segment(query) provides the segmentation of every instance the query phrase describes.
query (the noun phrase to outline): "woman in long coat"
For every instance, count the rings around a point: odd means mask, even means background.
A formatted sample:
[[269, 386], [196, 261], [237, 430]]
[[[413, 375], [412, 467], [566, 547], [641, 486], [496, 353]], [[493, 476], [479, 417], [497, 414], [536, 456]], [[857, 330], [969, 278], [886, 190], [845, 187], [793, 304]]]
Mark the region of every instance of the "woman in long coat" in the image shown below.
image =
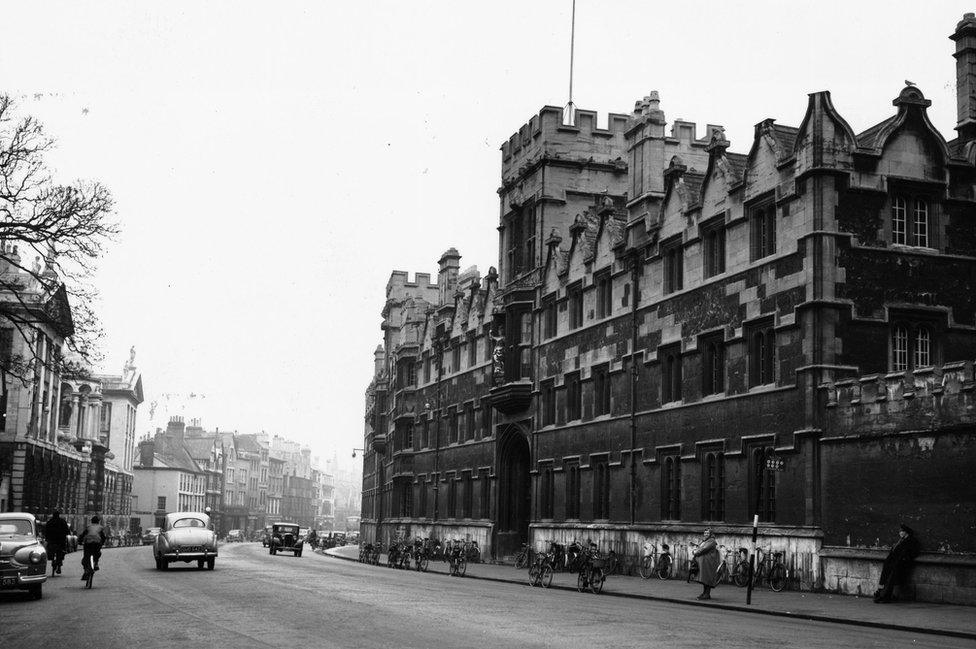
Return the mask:
[[698, 577], [697, 581], [703, 585], [703, 592], [696, 598], [700, 600], [711, 600], [710, 593], [711, 589], [716, 586], [718, 581], [717, 576], [719, 564], [721, 559], [717, 544], [710, 529], [704, 531], [702, 543], [694, 550], [694, 559], [698, 566]]

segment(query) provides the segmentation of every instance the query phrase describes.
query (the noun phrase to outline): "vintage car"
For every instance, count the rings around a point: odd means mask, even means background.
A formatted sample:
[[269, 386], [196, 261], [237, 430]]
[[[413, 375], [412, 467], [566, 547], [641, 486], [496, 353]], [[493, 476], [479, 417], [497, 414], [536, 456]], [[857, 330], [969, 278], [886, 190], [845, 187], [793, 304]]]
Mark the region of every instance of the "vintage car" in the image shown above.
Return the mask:
[[227, 534], [225, 540], [228, 542], [242, 542], [246, 539], [243, 531], [239, 529], [231, 529]]
[[42, 595], [42, 586], [47, 578], [47, 554], [37, 535], [37, 523], [34, 516], [28, 513], [0, 513], [0, 590], [27, 590], [34, 599], [40, 599]]
[[161, 531], [161, 527], [149, 527], [142, 533], [141, 537], [141, 541], [142, 545], [150, 545], [154, 544], [156, 539]]
[[288, 523], [274, 523], [272, 528], [269, 553], [274, 556], [277, 552], [284, 551], [292, 552], [294, 556], [301, 557], [304, 544], [304, 538], [299, 534], [299, 525]]
[[167, 514], [162, 532], [157, 536], [153, 547], [156, 566], [157, 570], [166, 570], [171, 562], [180, 561], [186, 563], [196, 561], [198, 570], [206, 566], [208, 570], [213, 570], [218, 553], [216, 535], [210, 526], [210, 519], [207, 514], [200, 512], [176, 512]]

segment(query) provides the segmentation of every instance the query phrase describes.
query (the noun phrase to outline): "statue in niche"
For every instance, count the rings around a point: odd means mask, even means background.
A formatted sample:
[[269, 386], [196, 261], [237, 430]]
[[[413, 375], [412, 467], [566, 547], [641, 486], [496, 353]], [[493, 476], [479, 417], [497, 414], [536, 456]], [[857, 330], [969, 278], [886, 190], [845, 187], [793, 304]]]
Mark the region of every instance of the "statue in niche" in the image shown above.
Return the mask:
[[505, 347], [504, 330], [498, 329], [490, 335], [492, 343], [492, 381], [495, 386], [502, 385], [505, 379], [504, 362], [504, 351]]

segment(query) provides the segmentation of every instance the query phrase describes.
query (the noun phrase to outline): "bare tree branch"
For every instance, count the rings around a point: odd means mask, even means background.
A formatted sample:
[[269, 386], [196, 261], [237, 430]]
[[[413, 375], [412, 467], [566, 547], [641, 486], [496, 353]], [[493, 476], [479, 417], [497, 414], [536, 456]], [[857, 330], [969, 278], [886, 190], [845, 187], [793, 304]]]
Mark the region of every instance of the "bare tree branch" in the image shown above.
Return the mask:
[[[18, 358], [10, 357], [9, 350], [3, 350], [2, 370], [27, 382], [39, 364], [57, 365], [51, 369], [76, 371], [99, 360], [98, 344], [104, 334], [92, 305], [97, 293], [91, 281], [96, 262], [103, 254], [105, 245], [119, 232], [118, 224], [112, 219], [113, 201], [110, 191], [98, 182], [80, 181], [61, 185], [53, 179], [44, 158], [55, 144], [45, 133], [42, 125], [32, 116], [18, 116], [10, 96], [0, 95], [0, 322], [17, 330], [29, 343], [30, 353]], [[67, 354], [53, 354], [51, 359], [38, 357], [35, 341], [37, 330], [55, 331], [65, 336]], [[70, 315], [58, 307], [67, 298]]]

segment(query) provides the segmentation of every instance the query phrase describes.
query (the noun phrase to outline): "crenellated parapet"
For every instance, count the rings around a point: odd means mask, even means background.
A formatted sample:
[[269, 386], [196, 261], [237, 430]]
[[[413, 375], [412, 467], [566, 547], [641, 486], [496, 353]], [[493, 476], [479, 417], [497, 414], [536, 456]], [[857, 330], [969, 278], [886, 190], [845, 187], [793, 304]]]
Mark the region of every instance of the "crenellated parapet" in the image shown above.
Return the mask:
[[974, 361], [963, 361], [903, 372], [865, 375], [824, 383], [819, 386], [824, 410], [825, 435], [831, 437], [943, 429], [976, 423]]
[[502, 145], [502, 192], [530, 173], [543, 159], [578, 165], [601, 165], [619, 169], [620, 173], [625, 174], [627, 170], [626, 162], [621, 158], [629, 116], [613, 113], [609, 113], [607, 128], [598, 127], [598, 114], [594, 111], [576, 109], [574, 124], [563, 124], [563, 109], [551, 106], [545, 106]]

